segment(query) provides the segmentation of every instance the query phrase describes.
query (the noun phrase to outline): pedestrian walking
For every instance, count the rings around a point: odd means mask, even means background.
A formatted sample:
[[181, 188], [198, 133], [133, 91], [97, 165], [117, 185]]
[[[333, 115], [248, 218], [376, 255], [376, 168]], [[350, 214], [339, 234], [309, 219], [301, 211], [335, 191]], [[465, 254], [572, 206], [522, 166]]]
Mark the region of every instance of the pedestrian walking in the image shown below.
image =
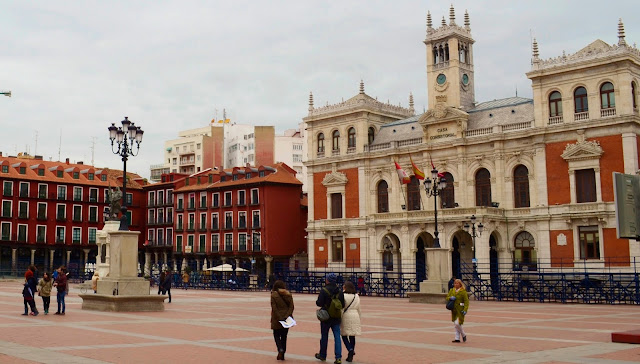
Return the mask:
[[170, 270], [168, 270], [165, 275], [165, 277], [162, 283], [163, 289], [163, 293], [164, 295], [165, 290], [168, 295], [168, 299], [169, 299], [168, 303], [171, 303], [171, 293], [170, 291], [172, 283], [172, 275]]
[[455, 281], [456, 279], [454, 275], [448, 282], [448, 289], [451, 290], [454, 286]]
[[[334, 347], [335, 359], [334, 364], [342, 364], [342, 347], [340, 329], [341, 317], [331, 317], [331, 314], [328, 320], [320, 322], [321, 330], [320, 349], [319, 353], [314, 354], [316, 358], [322, 361], [326, 361], [328, 341], [328, 335], [330, 328], [334, 336]], [[320, 292], [316, 302], [317, 306], [330, 312], [334, 311], [331, 306], [336, 304], [331, 302], [335, 299], [340, 300], [340, 313], [345, 302], [344, 295], [337, 286], [337, 275], [333, 273], [329, 273], [326, 277], [326, 284]]]
[[35, 294], [37, 291], [37, 283], [36, 279], [33, 275], [33, 271], [29, 269], [25, 272], [25, 281], [23, 291], [24, 313], [21, 315], [27, 315], [29, 314], [28, 310], [30, 307], [32, 316], [37, 316], [39, 313], [36, 307], [35, 300]]
[[285, 360], [286, 347], [287, 341], [287, 336], [289, 328], [284, 328], [280, 321], [284, 321], [293, 314], [294, 306], [292, 295], [286, 288], [285, 284], [281, 279], [274, 282], [271, 293], [271, 326], [274, 338], [278, 351], [277, 360]]
[[357, 284], [360, 295], [366, 295], [365, 282], [364, 277], [360, 276], [357, 279]]
[[351, 362], [355, 353], [356, 336], [361, 335], [361, 320], [360, 299], [352, 282], [348, 281], [344, 283], [343, 287], [345, 306], [342, 316], [340, 330], [343, 342], [348, 352], [346, 360], [347, 362]]
[[97, 271], [95, 271], [93, 276], [92, 277], [92, 288], [95, 294], [96, 292], [97, 294], [97, 283], [99, 279], [99, 272]]
[[158, 284], [158, 294], [159, 296], [162, 292], [163, 296], [165, 293], [163, 286], [164, 288], [164, 280], [166, 276], [166, 274], [165, 272], [161, 272], [159, 277]]
[[58, 307], [56, 315], [65, 315], [65, 308], [66, 310], [65, 301], [65, 297], [68, 291], [68, 285], [66, 267], [61, 265], [58, 269], [58, 273], [56, 281], [55, 280], [54, 285], [57, 289], [57, 301]]
[[462, 327], [469, 305], [468, 295], [463, 283], [460, 279], [455, 279], [453, 288], [450, 289], [447, 296], [447, 300], [454, 301], [454, 307], [451, 311], [452, 320], [454, 324], [455, 334], [453, 342], [458, 343], [462, 341], [467, 342], [467, 337]]
[[50, 296], [52, 289], [53, 285], [53, 281], [47, 272], [43, 272], [43, 278], [39, 280], [38, 287], [38, 293], [41, 297], [43, 302], [44, 312], [45, 315], [48, 315], [50, 304]]
[[183, 289], [187, 290], [188, 289], [189, 279], [190, 279], [189, 274], [185, 271], [184, 273], [183, 271], [182, 277]]

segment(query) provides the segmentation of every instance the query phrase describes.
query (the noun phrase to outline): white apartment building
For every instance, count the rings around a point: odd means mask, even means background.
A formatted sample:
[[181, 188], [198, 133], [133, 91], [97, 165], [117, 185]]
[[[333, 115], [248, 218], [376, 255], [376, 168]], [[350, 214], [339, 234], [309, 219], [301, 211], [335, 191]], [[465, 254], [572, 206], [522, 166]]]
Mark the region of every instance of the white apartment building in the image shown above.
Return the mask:
[[303, 164], [306, 159], [306, 148], [304, 148], [306, 141], [303, 124], [300, 124], [299, 129], [291, 129], [285, 130], [283, 134], [275, 136], [275, 158], [276, 162], [281, 162], [285, 163], [297, 172], [296, 176], [303, 184], [303, 192], [306, 193], [306, 168]]

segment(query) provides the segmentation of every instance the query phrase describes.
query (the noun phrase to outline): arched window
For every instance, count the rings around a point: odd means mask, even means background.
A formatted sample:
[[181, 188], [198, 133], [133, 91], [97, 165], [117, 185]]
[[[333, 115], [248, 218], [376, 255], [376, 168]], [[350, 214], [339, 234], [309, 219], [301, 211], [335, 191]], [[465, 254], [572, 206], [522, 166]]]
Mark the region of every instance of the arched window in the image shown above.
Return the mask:
[[411, 176], [410, 182], [407, 186], [407, 197], [408, 209], [409, 211], [420, 210], [420, 182], [415, 176]]
[[476, 174], [475, 178], [476, 200], [476, 206], [490, 206], [491, 202], [491, 180], [490, 174], [488, 170], [482, 167]]
[[441, 208], [454, 208], [455, 206], [454, 182], [454, 179], [450, 172], [445, 172], [444, 177], [446, 181], [446, 186], [444, 190], [442, 190], [441, 199]]
[[389, 211], [388, 196], [388, 185], [386, 181], [383, 180], [378, 183], [377, 188], [377, 195], [378, 207], [377, 212], [380, 213], [384, 213]]
[[633, 81], [631, 82], [632, 98], [632, 104], [634, 109], [637, 109], [637, 104], [636, 85], [635, 81]]
[[587, 92], [585, 88], [583, 87], [579, 87], [575, 89], [574, 94], [574, 99], [575, 113], [589, 112], [588, 111], [588, 103]]
[[614, 88], [613, 83], [607, 82], [602, 85], [600, 89], [601, 103], [601, 108], [604, 109], [615, 108], [615, 101]]
[[339, 151], [339, 144], [340, 134], [338, 130], [335, 130], [332, 135], [332, 150], [335, 151]]
[[438, 64], [439, 62], [438, 52], [438, 48], [436, 47], [434, 47], [433, 50], [433, 54], [434, 64]]
[[391, 251], [385, 250], [383, 253], [383, 262], [384, 270], [389, 271], [393, 271], [393, 254]]
[[323, 153], [324, 151], [324, 135], [323, 133], [319, 133], [317, 138], [318, 150], [317, 148], [318, 153]]
[[448, 44], [449, 43], [445, 44], [445, 49], [444, 47], [445, 55], [445, 59], [443, 60], [448, 61], [449, 61], [449, 49]]
[[373, 127], [369, 127], [368, 130], [368, 144], [371, 145], [373, 143], [375, 135], [375, 129]]
[[355, 148], [356, 146], [356, 135], [355, 128], [352, 127], [348, 129], [348, 148]]
[[513, 181], [514, 185], [514, 204], [516, 208], [525, 207], [530, 207], [529, 188], [529, 182], [528, 169], [524, 165], [520, 165], [515, 168]]
[[529, 232], [523, 231], [518, 234], [515, 239], [514, 248], [515, 246], [513, 259], [514, 261], [514, 268], [519, 270], [521, 269], [536, 270], [536, 266], [537, 258], [535, 248], [535, 242], [533, 236]]
[[549, 99], [549, 115], [550, 117], [554, 117], [561, 116], [562, 114], [562, 98], [560, 92], [556, 91], [555, 91], [550, 94]]

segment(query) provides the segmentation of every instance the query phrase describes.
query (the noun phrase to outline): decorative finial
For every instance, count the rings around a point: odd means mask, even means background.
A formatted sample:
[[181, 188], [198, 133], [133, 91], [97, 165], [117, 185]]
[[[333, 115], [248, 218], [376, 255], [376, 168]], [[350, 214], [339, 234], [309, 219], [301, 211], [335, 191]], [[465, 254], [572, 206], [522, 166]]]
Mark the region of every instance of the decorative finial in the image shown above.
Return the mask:
[[466, 29], [469, 30], [470, 28], [470, 20], [469, 15], [467, 10], [465, 10], [464, 23]]
[[619, 46], [626, 45], [625, 36], [624, 25], [622, 19], [623, 18], [619, 18], [618, 29], [618, 37], [619, 39], [618, 44]]
[[314, 103], [313, 96], [312, 92], [310, 92], [309, 99], [309, 111], [310, 111], [314, 109]]
[[409, 102], [409, 111], [413, 114], [415, 113], [414, 104], [414, 99], [412, 94], [410, 91]]
[[537, 59], [539, 57], [538, 44], [536, 38], [534, 38], [533, 41], [533, 55], [534, 59]]
[[445, 26], [446, 26], [446, 21], [444, 15], [442, 18], [442, 24], [440, 25]]
[[427, 17], [427, 28], [430, 29], [432, 28], [432, 21], [430, 12], [428, 10]]
[[455, 25], [455, 11], [453, 5], [451, 4], [449, 12], [450, 25]]
[[360, 87], [359, 92], [360, 94], [364, 94], [365, 92], [364, 87], [364, 83], [362, 79], [361, 79], [360, 83]]

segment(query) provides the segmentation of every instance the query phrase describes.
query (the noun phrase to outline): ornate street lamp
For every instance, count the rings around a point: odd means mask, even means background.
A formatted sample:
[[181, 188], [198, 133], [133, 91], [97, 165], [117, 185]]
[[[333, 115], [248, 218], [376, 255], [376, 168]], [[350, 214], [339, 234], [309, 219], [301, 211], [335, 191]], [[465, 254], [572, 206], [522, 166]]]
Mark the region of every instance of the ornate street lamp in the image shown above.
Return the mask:
[[[141, 128], [136, 126], [125, 117], [122, 121], [122, 127], [116, 127], [114, 122], [108, 129], [113, 153], [122, 157], [124, 167], [123, 170], [123, 180], [122, 199], [120, 225], [119, 230], [129, 230], [129, 223], [126, 215], [127, 209], [126, 205], [127, 201], [126, 187], [127, 181], [126, 168], [126, 164], [129, 156], [136, 156], [139, 151], [139, 147], [144, 133]], [[114, 149], [114, 140], [117, 144], [117, 150]], [[135, 144], [135, 151], [134, 148], [134, 142]]]
[[[481, 223], [478, 224], [476, 230], [476, 219], [475, 215], [472, 215], [469, 222], [465, 222], [465, 225], [463, 226], [464, 230], [472, 236], [473, 246], [473, 256], [474, 262], [475, 264], [476, 254], [476, 237], [480, 237], [483, 231], [484, 227], [485, 226]], [[471, 232], [469, 231], [470, 229], [471, 227]], [[477, 230], [477, 235], [476, 233]]]
[[434, 197], [434, 215], [435, 217], [434, 248], [440, 248], [438, 227], [437, 218], [437, 197], [442, 194], [443, 191], [446, 187], [446, 178], [438, 176], [438, 170], [434, 168], [431, 172], [431, 178], [427, 177], [424, 183], [425, 190], [428, 197]]

